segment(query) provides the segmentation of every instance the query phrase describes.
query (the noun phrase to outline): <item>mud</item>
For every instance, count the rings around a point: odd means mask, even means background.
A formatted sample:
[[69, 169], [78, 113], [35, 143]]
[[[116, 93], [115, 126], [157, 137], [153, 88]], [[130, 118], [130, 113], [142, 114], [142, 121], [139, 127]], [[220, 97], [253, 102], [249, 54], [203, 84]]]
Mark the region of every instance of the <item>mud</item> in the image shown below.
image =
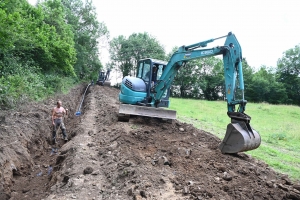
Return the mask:
[[[86, 85], [82, 85], [75, 88], [67, 95], [61, 95], [40, 103], [23, 105], [18, 111], [3, 111], [0, 115], [0, 199], [88, 199], [121, 199], [173, 199], [257, 199], [300, 199], [300, 182], [292, 182], [288, 176], [274, 172], [268, 165], [243, 153], [232, 155], [222, 154], [218, 148], [220, 140], [211, 134], [194, 128], [192, 124], [182, 123], [176, 120], [170, 123], [153, 118], [132, 117], [129, 122], [118, 122], [117, 115], [119, 105], [118, 98], [119, 90], [110, 87], [92, 86], [88, 91], [79, 117], [75, 116], [77, 110]], [[70, 113], [65, 120], [69, 141], [65, 143], [61, 138], [55, 146], [50, 143], [51, 128], [50, 111], [55, 105], [56, 99], [61, 99], [64, 107], [69, 109]]]

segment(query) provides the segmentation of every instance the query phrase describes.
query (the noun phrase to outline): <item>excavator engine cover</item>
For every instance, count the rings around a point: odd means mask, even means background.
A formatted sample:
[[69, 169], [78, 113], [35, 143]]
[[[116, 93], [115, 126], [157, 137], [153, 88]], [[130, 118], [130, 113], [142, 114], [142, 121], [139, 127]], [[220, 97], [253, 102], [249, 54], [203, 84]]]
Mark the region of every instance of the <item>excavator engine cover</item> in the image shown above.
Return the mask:
[[261, 142], [261, 138], [258, 132], [251, 128], [250, 124], [244, 121], [236, 121], [234, 120], [229, 124], [227, 126], [226, 134], [222, 142], [219, 147], [222, 153], [236, 153], [255, 149], [259, 147]]

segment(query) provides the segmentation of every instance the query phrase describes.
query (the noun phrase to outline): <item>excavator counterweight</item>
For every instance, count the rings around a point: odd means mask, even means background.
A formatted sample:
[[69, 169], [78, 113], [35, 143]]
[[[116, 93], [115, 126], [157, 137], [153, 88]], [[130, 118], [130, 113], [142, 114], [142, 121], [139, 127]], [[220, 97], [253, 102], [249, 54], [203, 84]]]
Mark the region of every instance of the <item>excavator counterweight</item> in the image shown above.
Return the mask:
[[[228, 35], [181, 47], [173, 54], [168, 62], [150, 58], [143, 59], [138, 62], [137, 69], [137, 76], [133, 77], [127, 76], [123, 78], [119, 98], [121, 104], [119, 110], [120, 118], [128, 120], [130, 115], [136, 115], [169, 119], [176, 119], [176, 111], [162, 108], [164, 107], [169, 108], [169, 103], [170, 87], [176, 75], [180, 69], [185, 67], [186, 63], [191, 60], [220, 55], [222, 55], [223, 59], [225, 83], [225, 94], [227, 102], [227, 113], [232, 122], [228, 124], [225, 136], [219, 147], [222, 153], [235, 153], [252, 150], [258, 148], [261, 142], [260, 134], [250, 126], [251, 117], [244, 113], [247, 101], [244, 98], [244, 84], [242, 68], [242, 51], [240, 45], [235, 36], [231, 31]], [[202, 49], [209, 43], [222, 38], [226, 38], [224, 46], [219, 46], [212, 48]], [[240, 90], [242, 95], [242, 99], [236, 99], [235, 95], [236, 90]], [[234, 108], [238, 106], [237, 110]]]

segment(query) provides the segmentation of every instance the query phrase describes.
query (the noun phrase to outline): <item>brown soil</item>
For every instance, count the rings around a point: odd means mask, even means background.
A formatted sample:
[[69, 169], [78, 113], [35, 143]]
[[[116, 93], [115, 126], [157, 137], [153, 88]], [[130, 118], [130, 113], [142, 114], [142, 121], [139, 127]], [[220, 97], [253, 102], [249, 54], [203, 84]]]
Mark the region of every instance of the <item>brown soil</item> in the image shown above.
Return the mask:
[[[293, 182], [286, 176], [275, 172], [263, 162], [252, 158], [243, 152], [233, 155], [222, 154], [218, 148], [220, 140], [211, 134], [195, 128], [191, 125], [174, 120], [171, 124], [154, 118], [132, 117], [129, 122], [118, 122], [117, 117], [119, 104], [118, 99], [119, 90], [113, 88], [94, 85], [88, 91], [82, 109], [82, 113], [80, 117], [75, 116], [86, 86], [75, 87], [68, 95], [62, 95], [57, 98], [61, 99], [64, 107], [69, 109], [70, 113], [65, 120], [69, 140], [66, 144], [60, 138], [57, 145], [50, 145], [51, 126], [50, 111], [55, 105], [56, 98], [42, 103], [25, 105], [17, 111], [3, 111], [0, 115], [0, 199], [48, 199], [78, 199], [82, 200], [101, 199], [121, 200], [126, 199], [175, 199], [300, 199], [300, 184]], [[54, 169], [49, 171], [50, 167]]]

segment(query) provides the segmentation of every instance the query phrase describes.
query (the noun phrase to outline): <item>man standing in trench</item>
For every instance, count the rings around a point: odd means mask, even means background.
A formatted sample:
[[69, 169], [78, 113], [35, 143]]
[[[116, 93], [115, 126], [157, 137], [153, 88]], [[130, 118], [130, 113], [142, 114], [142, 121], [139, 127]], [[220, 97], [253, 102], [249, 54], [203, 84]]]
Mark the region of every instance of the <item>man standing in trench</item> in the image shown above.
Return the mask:
[[53, 131], [52, 135], [53, 143], [54, 145], [56, 142], [56, 137], [57, 129], [60, 127], [62, 131], [63, 135], [63, 139], [66, 141], [68, 140], [67, 138], [65, 124], [64, 126], [63, 119], [64, 115], [67, 115], [68, 113], [68, 109], [64, 109], [62, 106], [62, 102], [60, 101], [61, 100], [57, 101], [57, 106], [53, 108], [52, 113], [52, 119]]

